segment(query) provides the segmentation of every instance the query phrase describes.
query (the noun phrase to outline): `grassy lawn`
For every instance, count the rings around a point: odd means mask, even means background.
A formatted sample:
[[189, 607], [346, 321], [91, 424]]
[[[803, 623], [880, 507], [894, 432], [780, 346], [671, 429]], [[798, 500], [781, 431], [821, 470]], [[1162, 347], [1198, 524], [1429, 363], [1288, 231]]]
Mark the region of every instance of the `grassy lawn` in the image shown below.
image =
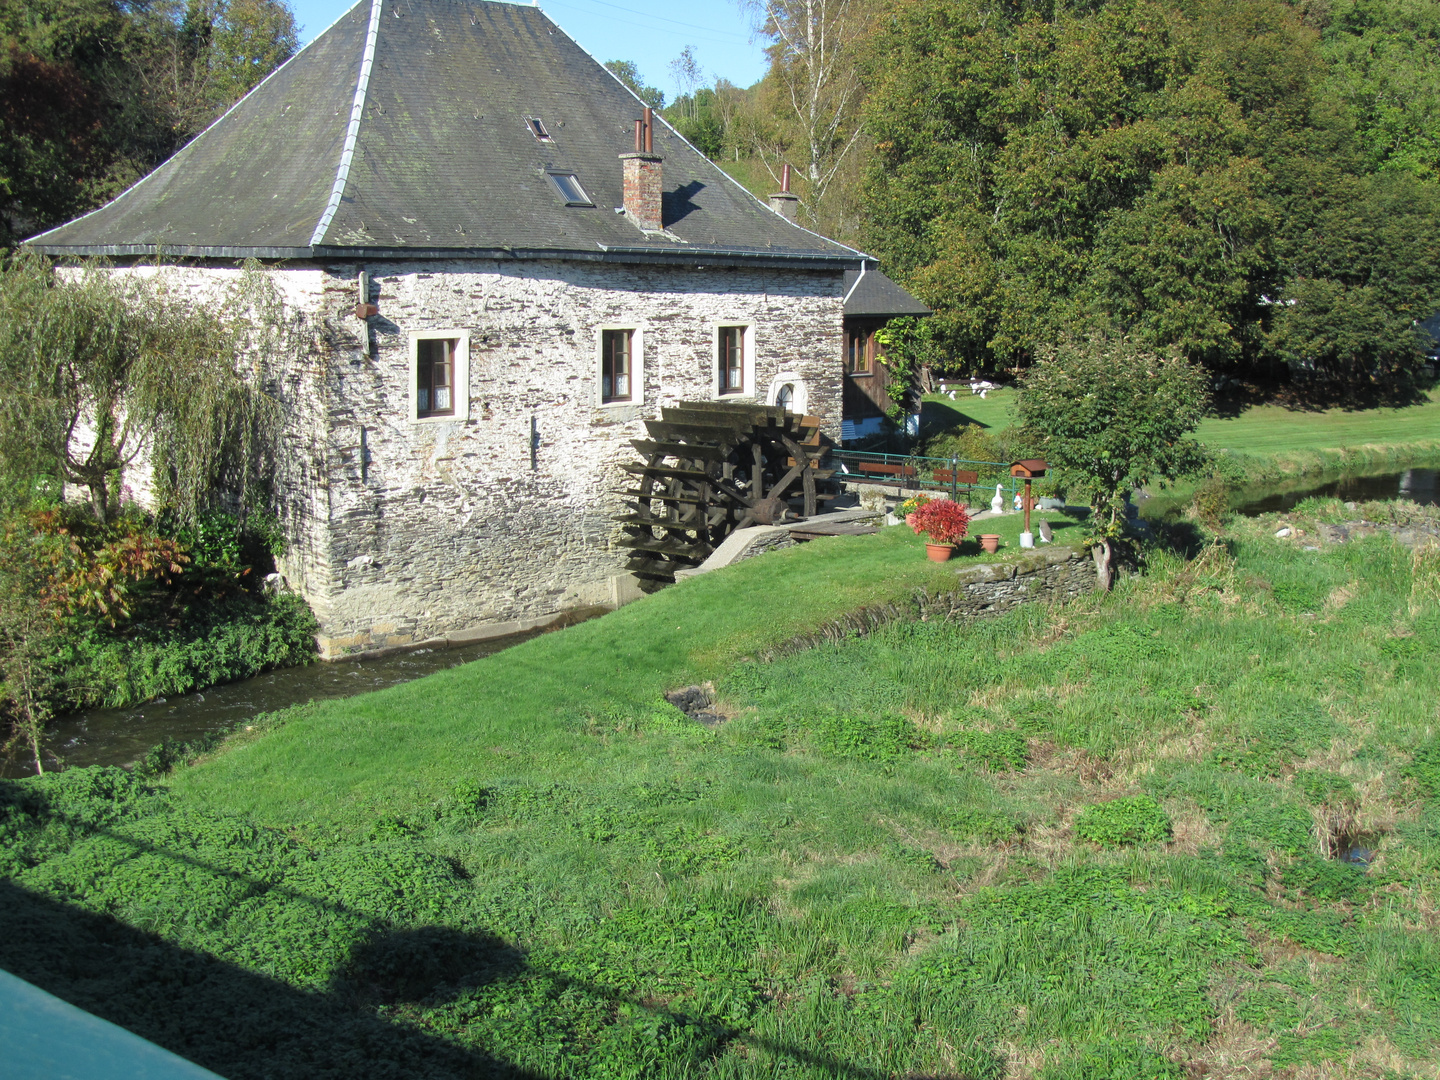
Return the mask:
[[988, 392], [984, 399], [970, 393], [969, 388], [956, 390], [956, 399], [952, 402], [947, 395], [925, 395], [922, 404], [922, 426], [927, 430], [940, 430], [965, 424], [978, 424], [986, 428], [1001, 430], [1014, 423], [1013, 409], [1017, 391], [1007, 387]]
[[[155, 781], [101, 768], [0, 785], [0, 965], [230, 1077], [975, 1077], [1100, 1078], [1440, 1076], [1440, 670], [1440, 555], [1416, 556], [1383, 537], [1328, 547], [1293, 513], [1299, 535], [1277, 542], [1273, 522], [1246, 523], [1192, 562], [1160, 551], [1115, 593], [975, 624], [910, 623], [766, 661], [765, 650], [847, 612], [941, 586], [955, 565], [931, 566], [907, 529], [813, 543], [695, 579], [600, 619], [387, 692], [290, 711], [208, 760]], [[702, 728], [662, 701], [662, 690], [709, 678], [729, 722]], [[1331, 857], [1353, 846], [1371, 851], [1368, 868]]]
[[[984, 556], [972, 539], [946, 564], [928, 562], [923, 539], [904, 526], [884, 528], [876, 536], [827, 538], [686, 581], [611, 614], [507, 649], [501, 662], [485, 660], [372, 695], [317, 704], [304, 718], [182, 774], [175, 783], [193, 798], [256, 814], [268, 822], [296, 824], [313, 819], [354, 821], [437, 797], [468, 770], [490, 767], [497, 741], [510, 749], [529, 745], [541, 759], [565, 759], [567, 768], [589, 768], [590, 760], [573, 756], [593, 718], [673, 712], [661, 699], [665, 691], [721, 676], [740, 660], [812, 631], [852, 611], [900, 602], [922, 587], [934, 591], [952, 587], [956, 568], [1017, 552], [1022, 517], [1012, 514], [976, 523], [1002, 537], [1001, 556]], [[1059, 539], [1079, 528], [1053, 514]]]
[[1440, 391], [1431, 391], [1427, 402], [1404, 408], [1380, 408], [1357, 411], [1336, 409], [1314, 412], [1304, 412], [1273, 406], [1257, 406], [1249, 408], [1235, 418], [1211, 418], [1202, 423], [1197, 435], [1206, 445], [1248, 455], [1266, 456], [1304, 450], [1337, 449], [1368, 445], [1440, 440]]
[[[1266, 405], [1250, 407], [1234, 418], [1211, 418], [1202, 422], [1196, 437], [1211, 447], [1252, 456], [1271, 456], [1303, 451], [1440, 440], [1440, 390], [1432, 390], [1426, 403], [1402, 408], [1385, 408], [1351, 411], [1341, 409], [1307, 412]], [[990, 392], [985, 400], [962, 391], [952, 403], [946, 395], [927, 395], [924, 400], [924, 422], [926, 429], [939, 429], [973, 422], [999, 431], [1014, 422], [1015, 390], [1006, 388]]]

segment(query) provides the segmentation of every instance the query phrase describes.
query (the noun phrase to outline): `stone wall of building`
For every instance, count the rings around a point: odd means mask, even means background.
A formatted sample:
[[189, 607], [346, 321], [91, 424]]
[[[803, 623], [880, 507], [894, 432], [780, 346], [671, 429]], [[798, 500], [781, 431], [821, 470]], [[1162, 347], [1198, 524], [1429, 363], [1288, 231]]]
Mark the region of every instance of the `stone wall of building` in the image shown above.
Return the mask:
[[[291, 354], [260, 375], [288, 416], [276, 463], [277, 497], [291, 545], [280, 566], [287, 582], [305, 596], [322, 622], [321, 654], [330, 657], [383, 649], [610, 603], [634, 582], [623, 574], [628, 552], [616, 545], [625, 463], [639, 460], [628, 440], [645, 436], [643, 420], [682, 400], [714, 400], [717, 395], [717, 327], [745, 324], [752, 355], [742, 400], [769, 402], [777, 376], [801, 381], [803, 405], [833, 438], [839, 436], [842, 329], [841, 275], [838, 271], [614, 264], [571, 261], [416, 260], [403, 262], [287, 263], [270, 268], [270, 276], [285, 301]], [[468, 379], [455, 418], [414, 418], [414, 334], [469, 337]], [[600, 328], [633, 327], [639, 344], [635, 401], [601, 405], [598, 388]], [[230, 265], [165, 270], [201, 302], [221, 294], [239, 272]], [[360, 271], [368, 273], [379, 314], [364, 322], [355, 316]]]
[[[380, 313], [366, 326], [353, 316], [359, 265], [325, 266], [321, 316], [341, 332], [327, 357], [325, 493], [330, 531], [326, 554], [306, 552], [300, 570], [325, 629], [324, 652], [333, 655], [390, 647], [471, 628], [610, 602], [629, 553], [615, 544], [625, 463], [639, 460], [628, 440], [644, 436], [643, 419], [658, 417], [661, 405], [716, 398], [716, 326], [750, 326], [754, 369], [743, 399], [765, 401], [775, 376], [786, 371], [804, 380], [808, 408], [836, 436], [840, 418], [841, 281], [839, 272], [635, 266], [571, 262], [451, 262], [367, 263]], [[451, 420], [412, 420], [412, 334], [453, 332], [469, 336], [468, 417]], [[600, 328], [634, 327], [638, 344], [636, 401], [617, 405], [598, 401]]]

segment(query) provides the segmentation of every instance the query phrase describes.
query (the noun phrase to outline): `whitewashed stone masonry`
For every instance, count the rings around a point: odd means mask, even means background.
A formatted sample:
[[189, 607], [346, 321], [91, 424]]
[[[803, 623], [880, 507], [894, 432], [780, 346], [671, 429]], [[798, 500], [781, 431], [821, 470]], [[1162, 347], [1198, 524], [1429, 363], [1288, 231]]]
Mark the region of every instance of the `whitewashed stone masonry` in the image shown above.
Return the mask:
[[[716, 326], [747, 324], [754, 357], [753, 382], [742, 397], [764, 403], [779, 373], [803, 379], [806, 408], [838, 440], [841, 408], [842, 284], [840, 271], [589, 263], [572, 261], [416, 260], [286, 264], [271, 271], [307, 346], [270, 379], [289, 416], [278, 468], [280, 505], [292, 543], [281, 573], [311, 604], [321, 623], [321, 655], [335, 657], [540, 620], [571, 608], [609, 603], [627, 558], [612, 520], [627, 480], [620, 464], [638, 459], [630, 443], [664, 404], [715, 398]], [[411, 334], [444, 331], [469, 338], [468, 417], [412, 420]], [[601, 406], [597, 389], [599, 328], [635, 327], [643, 373], [643, 402]], [[358, 273], [364, 269], [378, 288], [379, 314], [366, 325], [354, 316]], [[196, 290], [211, 289], [234, 271], [194, 269], [183, 272]]]

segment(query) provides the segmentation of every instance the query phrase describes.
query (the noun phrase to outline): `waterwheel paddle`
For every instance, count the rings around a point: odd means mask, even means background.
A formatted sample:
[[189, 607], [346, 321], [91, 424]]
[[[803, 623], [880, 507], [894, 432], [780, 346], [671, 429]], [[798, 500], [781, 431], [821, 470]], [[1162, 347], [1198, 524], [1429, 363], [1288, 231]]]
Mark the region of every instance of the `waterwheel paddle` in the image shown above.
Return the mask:
[[634, 478], [634, 487], [617, 493], [631, 500], [617, 520], [626, 526], [620, 544], [633, 550], [628, 569], [643, 580], [655, 584], [673, 582], [676, 570], [700, 565], [730, 533], [739, 528], [813, 516], [821, 504], [836, 497], [832, 471], [822, 468], [828, 449], [821, 440], [819, 418], [794, 414], [781, 407], [718, 402], [683, 402], [672, 408], [661, 408], [661, 420], [645, 422], [650, 438], [631, 440], [644, 461], [623, 466]]

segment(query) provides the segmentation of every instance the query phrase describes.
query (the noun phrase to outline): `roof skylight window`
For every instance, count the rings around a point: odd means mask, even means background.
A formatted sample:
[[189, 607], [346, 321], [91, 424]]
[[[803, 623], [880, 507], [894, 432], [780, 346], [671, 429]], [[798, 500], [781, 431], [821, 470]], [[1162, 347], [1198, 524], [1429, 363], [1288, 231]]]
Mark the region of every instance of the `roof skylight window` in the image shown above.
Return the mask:
[[545, 142], [553, 142], [552, 138], [541, 119], [537, 117], [526, 117], [526, 123], [528, 128], [534, 137], [538, 140]]
[[591, 207], [595, 205], [586, 192], [574, 173], [564, 172], [551, 172], [547, 174], [561, 195], [567, 206], [580, 206]]

